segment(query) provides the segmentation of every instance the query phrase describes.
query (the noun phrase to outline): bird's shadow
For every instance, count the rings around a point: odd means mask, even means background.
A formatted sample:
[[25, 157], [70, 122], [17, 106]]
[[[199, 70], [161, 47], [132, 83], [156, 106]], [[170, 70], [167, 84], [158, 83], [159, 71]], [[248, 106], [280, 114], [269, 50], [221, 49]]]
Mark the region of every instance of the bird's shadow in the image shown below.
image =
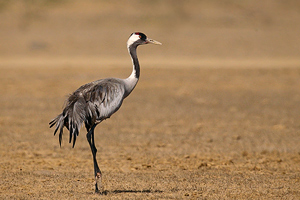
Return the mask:
[[158, 190], [149, 190], [145, 189], [147, 190], [112, 190], [114, 191], [104, 190], [102, 193], [102, 195], [114, 194], [127, 193], [161, 193], [164, 191]]

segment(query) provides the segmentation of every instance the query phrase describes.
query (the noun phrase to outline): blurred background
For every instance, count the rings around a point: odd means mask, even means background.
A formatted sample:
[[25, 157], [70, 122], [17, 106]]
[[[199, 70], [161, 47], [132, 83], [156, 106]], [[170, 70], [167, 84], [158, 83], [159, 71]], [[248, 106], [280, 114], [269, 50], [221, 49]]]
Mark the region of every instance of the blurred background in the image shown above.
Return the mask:
[[[244, 1], [232, 0], [213, 0], [209, 1], [197, 0], [126, 0], [122, 1], [84, 0], [0, 0], [0, 61], [26, 65], [26, 62], [33, 62], [39, 60], [44, 63], [62, 60], [66, 62], [99, 64], [108, 57], [111, 63], [120, 61], [122, 57], [128, 57], [126, 46], [127, 37], [134, 31], [140, 31], [146, 33], [149, 37], [164, 43], [161, 48], [148, 48], [147, 51], [139, 50], [139, 55], [146, 60], [160, 66], [168, 65], [179, 65], [177, 61], [181, 60], [180, 67], [186, 62], [196, 65], [202, 65], [208, 60], [220, 61], [220, 66], [225, 60], [271, 61], [273, 66], [277, 62], [294, 64], [298, 62], [300, 51], [300, 2], [296, 0], [249, 0]], [[126, 58], [123, 63], [129, 63]]]
[[139, 47], [138, 54], [142, 68], [141, 81], [119, 111], [109, 120], [97, 127], [95, 139], [99, 151], [98, 161], [104, 173], [104, 186], [108, 194], [106, 199], [187, 199], [221, 199], [299, 199], [300, 193], [300, 116], [300, 38], [300, 0], [294, 0], [99, 0], [0, 0], [0, 199], [98, 199], [98, 195], [91, 195], [94, 190], [91, 153], [85, 138], [85, 129], [82, 129], [74, 149], [68, 143], [68, 135], [66, 131], [60, 149], [57, 135], [53, 137], [53, 129], [49, 129], [48, 122], [61, 112], [66, 95], [84, 84], [101, 78], [112, 77], [126, 78], [131, 72], [131, 61], [126, 48], [127, 39], [132, 32], [141, 31], [153, 39], [162, 42], [162, 46], [151, 45]]

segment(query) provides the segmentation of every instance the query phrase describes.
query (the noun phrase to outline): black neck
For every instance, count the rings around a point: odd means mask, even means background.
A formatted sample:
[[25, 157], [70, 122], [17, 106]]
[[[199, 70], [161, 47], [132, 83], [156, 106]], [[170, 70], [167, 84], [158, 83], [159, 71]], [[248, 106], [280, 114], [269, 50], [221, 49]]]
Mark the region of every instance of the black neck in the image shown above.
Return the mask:
[[135, 77], [138, 79], [140, 75], [140, 67], [139, 62], [138, 60], [136, 51], [137, 47], [136, 45], [132, 45], [128, 47], [129, 51], [129, 52], [131, 56], [133, 64], [133, 69], [135, 72]]

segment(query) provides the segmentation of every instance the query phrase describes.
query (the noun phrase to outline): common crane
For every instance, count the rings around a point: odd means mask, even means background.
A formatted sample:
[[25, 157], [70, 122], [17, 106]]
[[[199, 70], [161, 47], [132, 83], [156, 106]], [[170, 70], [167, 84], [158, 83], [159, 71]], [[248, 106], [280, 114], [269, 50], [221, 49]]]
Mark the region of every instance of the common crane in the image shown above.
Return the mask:
[[123, 100], [130, 94], [135, 87], [140, 77], [140, 67], [137, 55], [136, 50], [139, 45], [150, 44], [157, 44], [161, 45], [161, 43], [149, 38], [144, 34], [140, 32], [133, 32], [130, 36], [127, 42], [127, 47], [133, 63], [133, 69], [131, 74], [127, 79], [112, 78], [108, 78], [94, 81], [81, 86], [67, 98], [63, 112], [60, 114], [49, 123], [51, 129], [56, 124], [54, 134], [55, 135], [59, 129], [59, 143], [61, 147], [61, 140], [62, 142], [63, 128], [66, 127], [69, 131], [69, 143], [73, 140], [73, 148], [74, 148], [77, 136], [82, 125], [84, 124], [87, 131], [86, 137], [91, 149], [93, 158], [95, 181], [95, 192], [99, 192], [99, 187], [101, 190], [101, 184], [102, 174], [99, 168], [96, 158], [97, 149], [96, 149], [94, 137], [94, 130], [96, 126], [104, 120], [108, 118], [118, 110], [122, 104]]

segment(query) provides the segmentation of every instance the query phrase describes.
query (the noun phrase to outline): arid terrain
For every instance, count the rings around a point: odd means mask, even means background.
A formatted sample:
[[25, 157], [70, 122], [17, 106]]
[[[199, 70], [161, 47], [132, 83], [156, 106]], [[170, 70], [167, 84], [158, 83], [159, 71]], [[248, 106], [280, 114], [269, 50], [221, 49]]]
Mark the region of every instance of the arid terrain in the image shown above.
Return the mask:
[[[2, 40], [0, 46], [0, 199], [300, 199], [300, 73], [300, 27], [295, 25], [300, 22], [300, 11], [297, 1], [268, 1], [264, 3], [238, 4], [231, 1], [222, 4], [191, 1], [175, 4], [171, 1], [152, 1], [124, 3], [101, 1], [67, 1], [51, 3], [47, 0], [38, 2], [0, 3], [0, 35]], [[98, 162], [103, 174], [103, 195], [94, 194], [93, 165], [91, 151], [82, 128], [74, 149], [68, 142], [68, 134], [65, 130], [61, 148], [48, 123], [60, 112], [67, 95], [85, 83], [102, 78], [111, 77], [126, 78], [131, 72], [131, 61], [126, 50], [126, 41], [130, 33], [137, 30], [142, 31], [152, 38], [162, 42], [162, 46], [141, 46], [138, 50], [141, 67], [141, 78], [136, 88], [124, 102], [120, 110], [109, 119], [98, 125], [95, 131]]]

